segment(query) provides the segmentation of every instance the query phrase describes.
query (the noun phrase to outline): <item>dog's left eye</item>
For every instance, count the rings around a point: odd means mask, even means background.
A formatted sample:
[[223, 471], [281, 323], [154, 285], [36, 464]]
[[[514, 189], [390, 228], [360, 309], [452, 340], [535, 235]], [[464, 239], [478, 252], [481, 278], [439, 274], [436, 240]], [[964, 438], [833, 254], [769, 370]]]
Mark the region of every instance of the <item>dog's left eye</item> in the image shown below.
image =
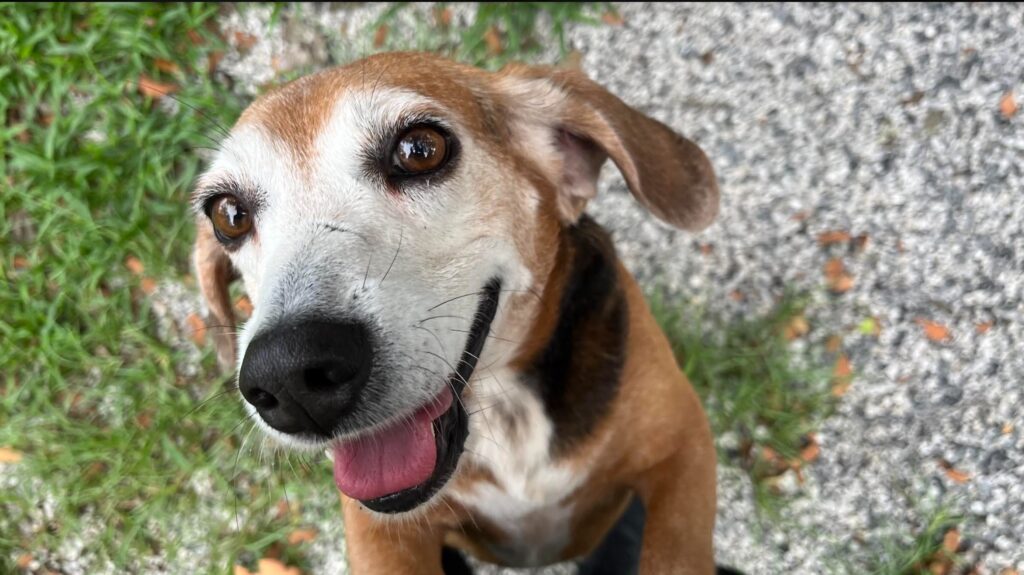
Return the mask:
[[213, 199], [207, 208], [207, 212], [218, 238], [224, 243], [238, 242], [252, 230], [252, 218], [247, 207], [236, 197], [228, 194], [224, 194]]
[[428, 126], [415, 126], [403, 133], [397, 140], [391, 155], [392, 170], [394, 175], [404, 176], [419, 175], [433, 172], [443, 167], [448, 160], [450, 147], [448, 137], [438, 129]]

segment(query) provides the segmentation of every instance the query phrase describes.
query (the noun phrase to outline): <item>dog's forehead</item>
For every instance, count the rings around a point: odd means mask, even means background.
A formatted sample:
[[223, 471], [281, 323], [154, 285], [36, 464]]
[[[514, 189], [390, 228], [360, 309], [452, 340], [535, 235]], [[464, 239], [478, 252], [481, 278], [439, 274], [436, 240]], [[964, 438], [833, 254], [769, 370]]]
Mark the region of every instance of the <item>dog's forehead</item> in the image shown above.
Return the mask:
[[415, 53], [389, 53], [375, 56], [298, 79], [257, 99], [241, 116], [236, 127], [258, 125], [276, 140], [290, 147], [297, 157], [310, 157], [318, 139], [329, 122], [336, 104], [351, 93], [373, 94], [389, 88], [414, 93], [434, 102], [457, 117], [452, 119], [480, 137], [494, 136], [494, 120], [498, 115], [489, 88], [490, 74], [479, 69], [459, 64], [427, 54]]

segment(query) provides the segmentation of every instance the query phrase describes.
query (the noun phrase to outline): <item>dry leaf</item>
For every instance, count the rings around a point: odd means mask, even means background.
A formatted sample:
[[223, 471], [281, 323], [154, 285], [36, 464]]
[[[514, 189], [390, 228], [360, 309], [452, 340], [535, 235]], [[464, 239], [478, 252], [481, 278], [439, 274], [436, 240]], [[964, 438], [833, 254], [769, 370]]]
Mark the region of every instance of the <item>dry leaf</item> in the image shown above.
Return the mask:
[[853, 287], [853, 278], [845, 272], [845, 267], [841, 259], [837, 258], [832, 258], [824, 265], [824, 273], [827, 285], [832, 292], [837, 293], [844, 293]]
[[923, 329], [927, 338], [933, 342], [945, 342], [951, 340], [951, 334], [949, 328], [939, 323], [923, 319], [918, 319], [917, 322]]
[[1019, 109], [1019, 107], [1016, 101], [1013, 91], [1007, 91], [1002, 97], [1000, 101], [1000, 111], [1004, 118], [1009, 119], [1016, 115]]
[[853, 239], [853, 243], [856, 251], [859, 252], [863, 252], [867, 248], [869, 241], [869, 237], [866, 233], [862, 233], [857, 236]]
[[1015, 429], [1013, 424], [1011, 423], [1005, 423], [1002, 428], [1002, 434], [1007, 435], [1013, 433], [1014, 429]]
[[612, 11], [608, 11], [603, 13], [601, 18], [604, 23], [611, 26], [621, 26], [624, 22], [624, 18], [618, 12]]
[[258, 39], [256, 36], [240, 31], [235, 31], [234, 36], [235, 44], [241, 52], [245, 52], [250, 50], [257, 43]]
[[144, 294], [148, 295], [152, 295], [156, 290], [158, 285], [155, 279], [148, 277], [144, 277], [140, 282], [140, 287]]
[[385, 43], [389, 33], [389, 27], [385, 24], [383, 24], [377, 28], [374, 36], [373, 45], [376, 48], [381, 48]]
[[172, 83], [165, 83], [159, 82], [145, 75], [140, 75], [138, 83], [138, 91], [145, 96], [152, 98], [161, 98], [178, 90], [178, 86]]
[[809, 441], [808, 445], [801, 450], [800, 455], [800, 460], [804, 463], [810, 463], [816, 460], [820, 455], [820, 444], [817, 442], [815, 437], [812, 435], [808, 437]]
[[832, 392], [835, 397], [840, 397], [846, 394], [852, 383], [852, 376], [853, 372], [851, 363], [848, 357], [844, 354], [840, 354], [834, 367], [833, 374], [833, 383]]
[[978, 323], [975, 327], [977, 334], [986, 334], [993, 326], [995, 322], [989, 321], [986, 322]]
[[196, 346], [201, 347], [205, 344], [206, 334], [206, 327], [205, 323], [199, 315], [195, 313], [191, 313], [186, 318], [186, 322], [188, 325], [191, 332], [190, 337], [193, 342]]
[[288, 538], [288, 544], [295, 545], [314, 541], [319, 533], [316, 530], [311, 528], [299, 529], [291, 533]]
[[257, 573], [252, 575], [302, 575], [300, 569], [287, 566], [278, 559], [264, 558], [258, 561], [258, 569]]
[[23, 458], [23, 454], [20, 452], [11, 448], [5, 447], [0, 447], [0, 463], [12, 463], [10, 464], [19, 463]]
[[711, 255], [714, 251], [714, 246], [711, 244], [701, 244], [699, 248], [702, 255]]
[[955, 554], [960, 545], [961, 539], [959, 531], [954, 528], [947, 531], [943, 538], [943, 550], [950, 554]]
[[825, 348], [828, 353], [836, 353], [840, 350], [842, 343], [842, 338], [837, 335], [832, 335], [827, 339], [825, 344]]
[[132, 274], [137, 275], [141, 275], [144, 271], [144, 265], [137, 257], [133, 256], [128, 256], [125, 260], [125, 266]]
[[956, 469], [953, 464], [945, 460], [940, 460], [939, 465], [949, 479], [956, 483], [961, 484], [967, 483], [971, 477], [969, 473]]
[[235, 308], [243, 317], [244, 320], [252, 316], [254, 308], [248, 296], [243, 295], [238, 298], [235, 303]]
[[740, 302], [744, 301], [745, 297], [742, 291], [738, 290], [734, 290], [729, 293], [729, 298], [736, 302]]
[[18, 270], [22, 270], [27, 268], [29, 264], [28, 263], [28, 259], [22, 256], [15, 256], [13, 259], [13, 265], [14, 269]]
[[213, 51], [208, 54], [207, 59], [207, 74], [213, 74], [216, 70], [224, 55], [223, 51]]
[[173, 74], [179, 72], [180, 68], [175, 62], [161, 58], [157, 58], [153, 61], [157, 69], [163, 72]]
[[450, 8], [446, 7], [443, 8], [437, 7], [434, 12], [436, 23], [442, 27], [446, 27], [450, 26], [452, 19], [452, 12]]
[[503, 43], [500, 34], [495, 26], [491, 25], [484, 34], [484, 40], [487, 45], [488, 52], [493, 55], [500, 55], [503, 51]]
[[783, 329], [783, 335], [787, 341], [792, 341], [806, 334], [809, 330], [809, 326], [804, 316], [801, 314], [790, 319]]
[[827, 231], [818, 235], [818, 243], [822, 246], [827, 246], [835, 244], [847, 243], [851, 240], [851, 236], [849, 232], [836, 230], [837, 231]]
[[18, 557], [16, 561], [16, 566], [20, 569], [27, 569], [33, 560], [33, 556], [29, 553], [25, 553]]
[[809, 212], [805, 211], [800, 211], [795, 213], [791, 216], [791, 220], [797, 222], [803, 222], [807, 220], [810, 216]]
[[143, 429], [146, 430], [150, 429], [152, 425], [152, 411], [143, 411], [136, 416], [135, 421], [138, 426]]
[[931, 575], [948, 575], [950, 566], [948, 560], [942, 559], [936, 559], [931, 561], [928, 567], [928, 572]]
[[201, 45], [205, 43], [205, 42], [201, 35], [195, 30], [187, 30], [187, 36], [194, 45]]

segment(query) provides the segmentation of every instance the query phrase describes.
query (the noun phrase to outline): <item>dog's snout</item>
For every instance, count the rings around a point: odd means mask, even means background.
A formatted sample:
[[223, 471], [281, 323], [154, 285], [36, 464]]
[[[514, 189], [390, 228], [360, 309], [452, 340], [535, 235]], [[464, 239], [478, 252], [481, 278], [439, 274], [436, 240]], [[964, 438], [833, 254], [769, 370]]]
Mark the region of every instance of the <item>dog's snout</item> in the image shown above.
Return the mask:
[[330, 437], [343, 417], [349, 412], [369, 378], [373, 359], [373, 352], [367, 328], [363, 324], [352, 322], [304, 322], [285, 327], [267, 330], [253, 339], [246, 350], [239, 376], [239, 388], [244, 398], [252, 405], [267, 424], [284, 433]]

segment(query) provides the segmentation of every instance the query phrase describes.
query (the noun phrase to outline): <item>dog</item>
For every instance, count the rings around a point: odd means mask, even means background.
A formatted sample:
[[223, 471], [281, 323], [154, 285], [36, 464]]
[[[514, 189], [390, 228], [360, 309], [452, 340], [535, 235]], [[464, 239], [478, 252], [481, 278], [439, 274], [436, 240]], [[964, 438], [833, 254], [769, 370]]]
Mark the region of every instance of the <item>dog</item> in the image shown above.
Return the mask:
[[[260, 97], [244, 111], [197, 184], [191, 200], [198, 220], [194, 260], [221, 366], [235, 370], [247, 412], [269, 436], [292, 448], [327, 452], [341, 498], [351, 570], [358, 575], [468, 573], [465, 554], [505, 566], [534, 566], [576, 559], [591, 573], [713, 574], [712, 534], [716, 508], [716, 456], [706, 415], [633, 277], [620, 262], [608, 233], [583, 212], [610, 157], [636, 200], [663, 222], [685, 230], [701, 230], [716, 218], [720, 197], [713, 167], [698, 145], [632, 108], [576, 70], [517, 65], [492, 73], [423, 53], [388, 53], [298, 79]], [[228, 286], [239, 276], [255, 308], [236, 336]]]

